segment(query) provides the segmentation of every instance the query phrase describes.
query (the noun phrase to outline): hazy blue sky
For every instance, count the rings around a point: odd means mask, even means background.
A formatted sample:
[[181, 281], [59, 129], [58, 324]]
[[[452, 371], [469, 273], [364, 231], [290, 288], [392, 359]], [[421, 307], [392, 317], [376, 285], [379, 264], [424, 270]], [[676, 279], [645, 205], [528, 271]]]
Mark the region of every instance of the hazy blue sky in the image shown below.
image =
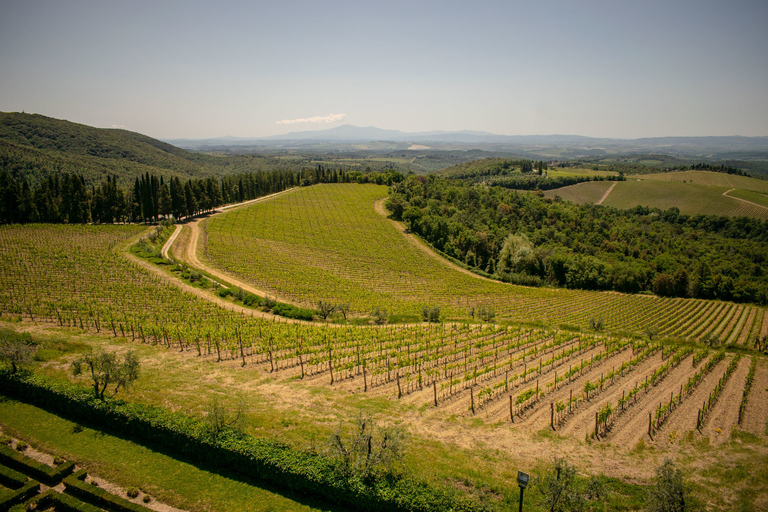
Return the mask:
[[0, 0], [0, 110], [34, 112], [100, 127], [119, 126], [160, 138], [268, 135], [351, 124], [409, 131], [470, 129], [505, 134], [572, 134], [624, 138], [677, 135], [768, 135], [768, 1], [702, 1], [682, 0], [646, 1], [419, 1], [220, 1]]

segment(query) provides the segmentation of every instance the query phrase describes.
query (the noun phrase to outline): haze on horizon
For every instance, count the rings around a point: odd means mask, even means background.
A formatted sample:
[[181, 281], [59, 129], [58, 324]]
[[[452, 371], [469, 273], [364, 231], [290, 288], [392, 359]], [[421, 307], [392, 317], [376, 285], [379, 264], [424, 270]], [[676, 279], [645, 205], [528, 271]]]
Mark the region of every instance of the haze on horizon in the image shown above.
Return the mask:
[[105, 2], [97, 0], [5, 0], [0, 7], [0, 111], [27, 111], [100, 127], [122, 127], [158, 138], [257, 137], [350, 124], [411, 132], [475, 130], [507, 135], [566, 134], [619, 138], [724, 135], [768, 136], [768, 36], [768, 3], [761, 0], [724, 2], [691, 0], [634, 2], [553, 0], [549, 2], [482, 1], [230, 1]]

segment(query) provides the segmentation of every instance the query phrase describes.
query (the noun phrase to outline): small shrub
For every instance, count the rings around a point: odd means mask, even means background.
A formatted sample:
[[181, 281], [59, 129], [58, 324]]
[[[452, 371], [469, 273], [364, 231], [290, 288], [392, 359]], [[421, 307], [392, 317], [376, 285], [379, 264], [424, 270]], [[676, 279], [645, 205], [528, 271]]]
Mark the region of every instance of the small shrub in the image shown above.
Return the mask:
[[16, 445], [16, 450], [22, 452], [28, 449], [28, 445], [27, 443], [23, 441], [19, 441]]
[[683, 512], [689, 508], [685, 503], [691, 501], [688, 496], [689, 492], [684, 483], [682, 477], [682, 472], [676, 468], [674, 464], [670, 459], [666, 459], [664, 463], [656, 469], [656, 483], [651, 489], [648, 495], [648, 510], [652, 512]]
[[0, 444], [8, 446], [10, 446], [10, 445], [12, 441], [10, 437], [6, 436], [2, 436], [1, 438], [0, 436]]
[[244, 298], [242, 302], [247, 306], [252, 307], [256, 307], [261, 306], [264, 301], [260, 296], [253, 294], [248, 293]]
[[231, 289], [222, 287], [217, 292], [220, 297], [225, 298], [233, 294]]
[[148, 503], [150, 502], [152, 498], [148, 495], [145, 494], [142, 499], [142, 500], [144, 503]]
[[138, 497], [139, 493], [139, 489], [135, 487], [130, 487], [127, 491], [126, 493], [129, 498], [134, 498]]
[[53, 464], [56, 466], [58, 466], [64, 463], [65, 461], [65, 459], [59, 456], [55, 456], [53, 460]]

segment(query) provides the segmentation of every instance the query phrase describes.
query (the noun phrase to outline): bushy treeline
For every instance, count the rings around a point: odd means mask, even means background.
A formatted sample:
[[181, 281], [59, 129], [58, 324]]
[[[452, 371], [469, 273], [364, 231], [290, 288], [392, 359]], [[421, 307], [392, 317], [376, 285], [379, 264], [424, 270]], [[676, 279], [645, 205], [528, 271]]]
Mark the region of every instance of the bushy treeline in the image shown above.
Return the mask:
[[441, 171], [437, 174], [455, 179], [477, 180], [485, 177], [502, 176], [506, 176], [516, 174], [530, 174], [535, 173], [541, 175], [544, 171], [548, 169], [548, 163], [543, 161], [536, 161], [525, 159], [488, 158], [465, 163]]
[[503, 280], [528, 285], [548, 285], [591, 290], [612, 290], [631, 293], [650, 292], [666, 296], [691, 297], [768, 304], [768, 273], [764, 270], [768, 254], [768, 222], [744, 217], [731, 218], [699, 215], [683, 215], [675, 208], [665, 211], [642, 207], [626, 210], [547, 199], [533, 193], [471, 184], [430, 176], [413, 177], [393, 186], [387, 206], [396, 219], [402, 219], [410, 230], [418, 234], [447, 255]]
[[88, 186], [84, 177], [75, 173], [64, 173], [51, 175], [34, 188], [25, 177], [15, 177], [6, 170], [0, 171], [0, 223], [81, 223], [154, 222], [170, 216], [180, 219], [213, 209], [222, 205], [246, 201], [301, 185], [305, 186], [317, 183], [365, 183], [392, 184], [404, 179], [403, 175], [393, 171], [365, 173], [341, 169], [330, 169], [319, 166], [314, 169], [304, 169], [300, 171], [278, 170], [249, 172], [217, 178], [212, 177], [182, 181], [179, 177], [165, 178], [148, 172], [136, 178], [132, 187], [123, 190], [118, 184], [118, 176], [108, 176], [101, 184]]
[[533, 175], [535, 176], [507, 176], [488, 180], [484, 183], [489, 186], [498, 186], [511, 189], [520, 190], [551, 190], [573, 185], [584, 182], [597, 181], [626, 181], [623, 172], [618, 175], [612, 176], [599, 176], [579, 175], [552, 177]]

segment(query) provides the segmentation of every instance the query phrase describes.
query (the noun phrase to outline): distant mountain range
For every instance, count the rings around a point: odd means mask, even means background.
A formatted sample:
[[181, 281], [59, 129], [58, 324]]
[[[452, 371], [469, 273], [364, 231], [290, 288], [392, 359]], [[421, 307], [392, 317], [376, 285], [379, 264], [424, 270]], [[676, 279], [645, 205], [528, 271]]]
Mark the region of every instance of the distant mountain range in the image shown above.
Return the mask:
[[172, 139], [165, 142], [187, 149], [200, 150], [218, 147], [320, 147], [324, 144], [338, 145], [390, 142], [406, 150], [411, 145], [421, 145], [436, 149], [449, 149], [519, 150], [528, 151], [547, 148], [570, 149], [569, 153], [597, 154], [647, 152], [677, 155], [681, 154], [706, 156], [711, 153], [736, 152], [765, 152], [768, 157], [768, 137], [719, 136], [705, 137], [664, 137], [629, 139], [597, 138], [574, 135], [522, 135], [510, 136], [478, 131], [449, 131], [405, 132], [374, 127], [359, 127], [351, 125], [343, 125], [332, 129], [294, 132], [288, 134], [257, 138], [228, 137], [205, 139]]

